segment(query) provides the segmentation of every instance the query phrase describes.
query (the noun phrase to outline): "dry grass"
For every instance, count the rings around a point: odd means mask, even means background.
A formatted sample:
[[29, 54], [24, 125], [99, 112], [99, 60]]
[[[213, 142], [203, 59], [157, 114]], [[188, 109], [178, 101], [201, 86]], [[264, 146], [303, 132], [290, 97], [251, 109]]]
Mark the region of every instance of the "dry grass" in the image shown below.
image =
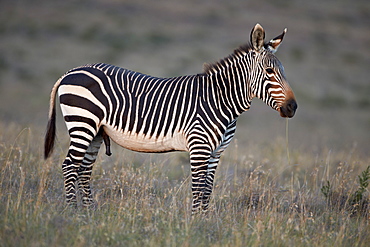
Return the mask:
[[[368, 166], [369, 160], [358, 159], [355, 152], [346, 151], [342, 153], [323, 152], [319, 154], [310, 154], [291, 148], [292, 165], [287, 164], [284, 140], [277, 140], [265, 147], [256, 147], [248, 153], [243, 152], [236, 143], [232, 144], [223, 159], [217, 174], [214, 195], [210, 212], [206, 215], [190, 216], [191, 198], [188, 167], [185, 154], [154, 155], [148, 154], [139, 154], [114, 148], [112, 157], [100, 156], [94, 170], [92, 183], [94, 196], [99, 206], [94, 210], [65, 208], [63, 192], [63, 184], [60, 166], [63, 159], [62, 145], [57, 149], [53, 158], [47, 161], [43, 161], [39, 145], [33, 145], [42, 141], [37, 128], [22, 129], [16, 125], [4, 126], [0, 129], [5, 130], [0, 140], [0, 168], [1, 172], [0, 197], [0, 246], [190, 246], [327, 246], [365, 246], [370, 241], [369, 212], [363, 211], [354, 215], [343, 207], [329, 205], [320, 190], [328, 179], [335, 190], [348, 195], [354, 192], [358, 186], [356, 177]], [[365, 191], [364, 196], [367, 201], [370, 194]]]

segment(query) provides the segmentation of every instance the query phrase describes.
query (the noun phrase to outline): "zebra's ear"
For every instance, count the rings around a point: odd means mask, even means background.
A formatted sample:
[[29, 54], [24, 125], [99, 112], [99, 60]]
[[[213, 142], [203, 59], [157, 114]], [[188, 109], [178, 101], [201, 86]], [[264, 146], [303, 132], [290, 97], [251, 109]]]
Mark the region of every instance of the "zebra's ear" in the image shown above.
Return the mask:
[[263, 48], [264, 44], [265, 32], [262, 26], [261, 26], [258, 22], [252, 30], [250, 36], [250, 41], [254, 50], [259, 51]]
[[269, 41], [270, 42], [266, 44], [265, 48], [273, 53], [275, 53], [278, 49], [278, 48], [283, 40], [283, 38], [286, 32], [287, 32], [287, 28], [285, 28], [282, 34]]

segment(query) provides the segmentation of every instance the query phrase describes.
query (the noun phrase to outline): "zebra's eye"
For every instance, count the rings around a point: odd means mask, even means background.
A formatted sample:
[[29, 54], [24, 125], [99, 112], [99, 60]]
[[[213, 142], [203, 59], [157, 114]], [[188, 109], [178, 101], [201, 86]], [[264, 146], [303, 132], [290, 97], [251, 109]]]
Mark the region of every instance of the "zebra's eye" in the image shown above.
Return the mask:
[[273, 74], [274, 72], [275, 71], [271, 68], [267, 68], [266, 70], [267, 74]]

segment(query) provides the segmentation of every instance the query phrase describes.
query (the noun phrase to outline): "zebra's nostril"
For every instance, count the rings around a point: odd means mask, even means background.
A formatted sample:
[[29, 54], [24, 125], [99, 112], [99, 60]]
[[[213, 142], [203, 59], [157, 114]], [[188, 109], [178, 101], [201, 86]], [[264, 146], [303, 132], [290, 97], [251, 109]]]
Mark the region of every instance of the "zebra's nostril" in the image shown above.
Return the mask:
[[287, 101], [285, 105], [280, 108], [280, 115], [283, 117], [288, 117], [290, 118], [294, 116], [297, 108], [297, 104], [295, 100], [293, 99], [291, 99]]
[[293, 112], [295, 112], [297, 108], [297, 104], [295, 100], [294, 99], [290, 99], [292, 100], [289, 100], [286, 107], [288, 111]]

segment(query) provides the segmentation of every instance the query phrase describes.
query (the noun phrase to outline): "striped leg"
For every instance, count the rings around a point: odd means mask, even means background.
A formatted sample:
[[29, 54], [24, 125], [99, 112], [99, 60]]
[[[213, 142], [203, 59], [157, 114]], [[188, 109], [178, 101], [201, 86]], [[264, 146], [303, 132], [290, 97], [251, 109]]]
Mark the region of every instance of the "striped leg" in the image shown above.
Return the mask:
[[77, 172], [83, 159], [84, 155], [84, 153], [78, 152], [73, 149], [74, 147], [72, 143], [71, 145], [66, 158], [62, 166], [62, 170], [64, 178], [64, 184], [66, 196], [66, 200], [67, 204], [73, 206], [77, 206], [76, 191], [76, 183], [78, 176], [78, 172]]
[[209, 160], [206, 174], [205, 179], [204, 191], [201, 200], [202, 200], [201, 204], [201, 208], [204, 212], [208, 210], [209, 206], [209, 203], [213, 189], [213, 185], [215, 173], [216, 169], [218, 165], [219, 159], [220, 156], [215, 157], [211, 156], [210, 160]]
[[213, 189], [213, 185], [215, 174], [219, 161], [221, 155], [230, 143], [235, 133], [236, 127], [236, 121], [232, 121], [228, 126], [224, 134], [223, 139], [223, 140], [220, 145], [211, 155], [210, 159], [209, 159], [205, 177], [203, 193], [201, 199], [201, 208], [203, 212], [207, 211], [209, 207], [209, 203]]
[[199, 145], [194, 145], [195, 147], [190, 150], [190, 158], [192, 178], [192, 193], [193, 197], [192, 206], [192, 213], [198, 213], [201, 208], [202, 199], [204, 195], [206, 182], [207, 171], [208, 163], [210, 156], [210, 149], [206, 144], [205, 146]]
[[83, 160], [77, 172], [78, 172], [78, 185], [80, 193], [81, 193], [83, 206], [88, 207], [94, 205], [94, 202], [92, 198], [90, 184], [90, 180], [92, 172], [93, 165], [96, 160], [98, 153], [98, 152], [103, 141], [103, 138], [101, 134], [98, 134], [93, 140], [89, 146], [86, 152]]
[[78, 179], [81, 167], [86, 153], [93, 139], [95, 134], [88, 130], [82, 127], [69, 128], [70, 136], [71, 140], [69, 150], [66, 158], [63, 163], [62, 168], [64, 179], [64, 183], [66, 196], [66, 200], [67, 204], [73, 206], [77, 206], [76, 191], [76, 183]]

